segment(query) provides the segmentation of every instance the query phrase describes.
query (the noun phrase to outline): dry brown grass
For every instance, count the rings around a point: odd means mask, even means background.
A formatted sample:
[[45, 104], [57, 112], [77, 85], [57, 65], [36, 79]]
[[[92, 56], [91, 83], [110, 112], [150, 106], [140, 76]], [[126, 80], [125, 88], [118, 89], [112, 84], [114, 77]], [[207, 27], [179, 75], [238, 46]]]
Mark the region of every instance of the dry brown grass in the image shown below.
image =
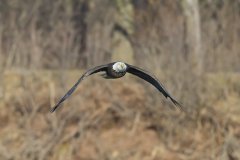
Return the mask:
[[[49, 109], [56, 101], [71, 85], [78, 78], [79, 72], [39, 71], [26, 72], [18, 71], [7, 71], [4, 73], [3, 84], [4, 94], [1, 106], [1, 127], [0, 154], [3, 159], [114, 159], [128, 159], [132, 160], [141, 159], [167, 159], [171, 160], [176, 159], [227, 159], [230, 157], [240, 158], [239, 153], [240, 149], [239, 142], [240, 121], [239, 116], [240, 111], [238, 106], [240, 105], [238, 83], [239, 75], [230, 75], [226, 76], [218, 75], [210, 75], [206, 77], [207, 81], [205, 89], [204, 106], [199, 112], [197, 117], [185, 114], [177, 110], [172, 110], [163, 105], [160, 100], [154, 103], [151, 94], [160, 96], [156, 90], [146, 91], [146, 85], [136, 81], [133, 77], [128, 77], [118, 80], [110, 80], [109, 82], [97, 76], [91, 77], [86, 81], [81, 84], [75, 94], [69, 100], [64, 103], [63, 107], [53, 114], [49, 114]], [[228, 83], [228, 87], [222, 87], [222, 83], [226, 85], [226, 80]], [[127, 79], [128, 83], [123, 81]]]

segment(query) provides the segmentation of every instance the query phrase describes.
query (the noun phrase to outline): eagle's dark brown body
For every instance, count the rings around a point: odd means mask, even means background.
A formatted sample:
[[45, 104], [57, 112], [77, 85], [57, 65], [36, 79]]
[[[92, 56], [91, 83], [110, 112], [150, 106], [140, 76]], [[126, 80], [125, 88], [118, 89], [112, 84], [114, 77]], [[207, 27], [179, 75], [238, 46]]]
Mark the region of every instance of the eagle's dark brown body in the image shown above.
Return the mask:
[[117, 72], [112, 69], [112, 66], [109, 66], [106, 73], [106, 77], [104, 78], [107, 78], [112, 79], [110, 78], [114, 79], [123, 77], [126, 73], [126, 71], [121, 72]]

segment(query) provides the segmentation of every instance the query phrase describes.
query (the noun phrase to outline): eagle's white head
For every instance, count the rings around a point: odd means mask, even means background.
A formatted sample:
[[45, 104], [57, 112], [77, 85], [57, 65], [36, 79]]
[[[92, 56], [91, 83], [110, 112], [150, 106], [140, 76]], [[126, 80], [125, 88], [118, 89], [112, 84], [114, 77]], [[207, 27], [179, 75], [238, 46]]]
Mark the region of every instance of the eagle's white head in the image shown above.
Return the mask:
[[122, 62], [117, 62], [113, 64], [112, 69], [117, 72], [125, 72], [127, 68], [126, 64]]

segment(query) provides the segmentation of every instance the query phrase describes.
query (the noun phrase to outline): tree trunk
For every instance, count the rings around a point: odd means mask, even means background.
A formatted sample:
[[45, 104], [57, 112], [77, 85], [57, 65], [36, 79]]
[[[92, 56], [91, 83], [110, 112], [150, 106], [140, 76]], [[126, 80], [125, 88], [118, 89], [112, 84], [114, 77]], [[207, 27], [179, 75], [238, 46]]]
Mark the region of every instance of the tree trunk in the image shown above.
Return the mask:
[[199, 9], [198, 0], [183, 0], [182, 2], [185, 18], [185, 44], [186, 58], [190, 64], [192, 68], [193, 69], [197, 72], [195, 73], [201, 73], [203, 69], [203, 54], [201, 40], [201, 29], [200, 18]]

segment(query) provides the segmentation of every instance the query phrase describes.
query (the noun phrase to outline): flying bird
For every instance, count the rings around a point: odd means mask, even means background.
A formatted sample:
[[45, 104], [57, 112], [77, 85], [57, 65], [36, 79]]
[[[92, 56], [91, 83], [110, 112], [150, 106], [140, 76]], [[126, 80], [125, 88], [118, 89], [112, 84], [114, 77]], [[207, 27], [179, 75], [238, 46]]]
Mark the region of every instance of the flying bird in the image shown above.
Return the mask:
[[145, 71], [142, 69], [132, 65], [126, 64], [128, 63], [118, 62], [114, 62], [107, 64], [98, 66], [91, 69], [90, 69], [83, 74], [73, 86], [60, 100], [50, 111], [50, 112], [54, 112], [60, 105], [60, 104], [68, 98], [75, 90], [81, 81], [85, 79], [87, 77], [93, 74], [100, 72], [104, 72], [103, 77], [107, 79], [115, 79], [123, 77], [127, 72], [136, 76], [143, 79], [151, 84], [159, 90], [166, 98], [170, 98], [170, 99], [175, 105], [180, 107], [181, 109], [181, 106], [168, 92], [163, 86], [155, 77], [150, 75], [147, 71]]

